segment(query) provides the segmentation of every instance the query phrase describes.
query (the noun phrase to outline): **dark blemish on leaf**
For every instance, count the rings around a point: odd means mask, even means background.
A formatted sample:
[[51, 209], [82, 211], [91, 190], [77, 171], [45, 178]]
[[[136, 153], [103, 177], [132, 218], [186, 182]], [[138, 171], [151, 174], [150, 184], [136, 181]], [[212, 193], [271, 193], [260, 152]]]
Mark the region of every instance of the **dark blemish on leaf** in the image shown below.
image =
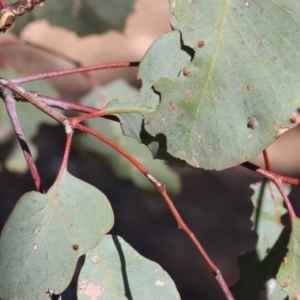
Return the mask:
[[76, 244], [72, 245], [72, 246], [74, 250], [78, 250], [79, 249], [79, 245]]
[[253, 129], [257, 128], [259, 124], [256, 118], [252, 117], [251, 116], [248, 120], [247, 127]]
[[186, 76], [190, 75], [191, 71], [189, 69], [185, 68], [183, 70], [183, 75]]
[[300, 118], [299, 111], [299, 107], [296, 112], [293, 113], [289, 116], [289, 120], [291, 124], [295, 124], [299, 123], [299, 116]]
[[241, 44], [243, 44], [244, 46], [245, 42], [244, 39], [242, 42], [241, 40]]
[[294, 124], [297, 123], [297, 117], [294, 115], [290, 116], [289, 119], [290, 123]]
[[202, 40], [197, 43], [199, 44], [197, 44], [199, 48], [201, 48], [205, 46], [205, 41]]
[[170, 112], [174, 110], [174, 107], [172, 103], [169, 103], [168, 105], [168, 109]]
[[250, 89], [248, 85], [246, 87], [249, 92], [250, 90]]

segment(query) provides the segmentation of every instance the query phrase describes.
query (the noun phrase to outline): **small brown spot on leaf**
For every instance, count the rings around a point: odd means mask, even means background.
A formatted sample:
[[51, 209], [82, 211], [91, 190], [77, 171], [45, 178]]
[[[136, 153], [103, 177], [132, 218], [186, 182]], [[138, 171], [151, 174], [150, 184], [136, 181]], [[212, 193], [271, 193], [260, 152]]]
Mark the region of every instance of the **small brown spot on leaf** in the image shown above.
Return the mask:
[[289, 120], [291, 124], [295, 124], [299, 123], [300, 116], [298, 110], [297, 111], [293, 113], [289, 116]]
[[257, 128], [259, 124], [256, 118], [252, 117], [251, 116], [248, 120], [247, 127], [253, 129]]
[[174, 107], [172, 103], [169, 103], [168, 105], [168, 109], [170, 112], [174, 110]]
[[201, 48], [205, 46], [205, 41], [202, 40], [197, 43], [199, 44], [197, 44], [199, 48]]
[[183, 70], [183, 75], [186, 76], [190, 75], [191, 71], [189, 69], [185, 68]]
[[245, 85], [247, 86], [242, 86], [241, 90], [242, 90], [243, 93], [250, 91], [250, 89], [249, 85]]
[[79, 249], [79, 245], [77, 244], [73, 244], [72, 246], [74, 250], [78, 250]]

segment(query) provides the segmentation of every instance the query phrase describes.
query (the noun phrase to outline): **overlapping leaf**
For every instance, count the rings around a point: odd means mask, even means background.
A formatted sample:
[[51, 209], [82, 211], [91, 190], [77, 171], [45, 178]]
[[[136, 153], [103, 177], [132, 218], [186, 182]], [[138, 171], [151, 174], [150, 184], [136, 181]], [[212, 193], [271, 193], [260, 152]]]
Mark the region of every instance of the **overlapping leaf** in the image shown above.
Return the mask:
[[106, 197], [98, 190], [92, 186], [74, 177], [65, 170], [58, 177], [55, 183], [45, 195], [37, 192], [30, 192], [22, 196], [3, 229], [0, 241], [0, 299], [49, 299], [49, 294], [60, 294], [68, 285], [73, 275], [78, 258], [97, 245], [104, 234], [110, 230], [113, 224], [113, 215], [111, 207]]
[[190, 60], [190, 55], [181, 49], [180, 36], [179, 32], [174, 31], [159, 38], [150, 48], [144, 57], [138, 71], [138, 78], [143, 79], [143, 85], [138, 95], [132, 100], [128, 101], [115, 99], [109, 102], [105, 109], [112, 114], [117, 114], [121, 122], [122, 130], [125, 135], [133, 137], [147, 145], [155, 158], [168, 160], [174, 164], [180, 166], [184, 166], [184, 161], [173, 159], [168, 153], [163, 136], [159, 135], [153, 138], [143, 129], [148, 125], [148, 121], [144, 122], [144, 116], [154, 114], [156, 108], [159, 103], [160, 98], [158, 93], [154, 91], [153, 84], [158, 81], [161, 77], [176, 78], [182, 65], [187, 64]]
[[[160, 160], [153, 160], [150, 152], [145, 146], [138, 143], [135, 139], [129, 138], [125, 138], [121, 131], [120, 126], [118, 123], [98, 118], [86, 121], [87, 125], [104, 135], [116, 143], [136, 158], [141, 163], [146, 167], [151, 174], [167, 187], [169, 193], [176, 196], [180, 190], [180, 180], [178, 174], [173, 171]], [[117, 176], [130, 179], [140, 188], [148, 192], [154, 192], [155, 188], [140, 172], [134, 165], [109, 146], [97, 140], [93, 137], [85, 134], [79, 137], [79, 145], [81, 150], [88, 151], [88, 155], [101, 160], [108, 164]], [[82, 104], [101, 108], [111, 99], [115, 97], [119, 97], [119, 99], [131, 99], [138, 91], [123, 81], [116, 81], [104, 87], [100, 88], [94, 90], [81, 101]]]
[[277, 279], [280, 283], [282, 289], [288, 293], [290, 299], [300, 299], [300, 260], [299, 256], [300, 250], [300, 219], [294, 216], [292, 220], [292, 230], [290, 240], [288, 246], [289, 250], [280, 267], [277, 277]]
[[[23, 172], [27, 171], [28, 167], [23, 154], [12, 127], [11, 122], [8, 116], [4, 102], [0, 100], [0, 156], [7, 169], [14, 172]], [[37, 158], [37, 151], [32, 141], [38, 130], [41, 124], [56, 124], [57, 122], [30, 104], [19, 102], [16, 103], [16, 107], [19, 119], [30, 149], [34, 158]], [[27, 83], [24, 87], [29, 90], [34, 91], [38, 91], [39, 93], [54, 97], [58, 97], [56, 91], [45, 81], [40, 82], [35, 82]], [[22, 77], [11, 69], [7, 68], [5, 69], [1, 69], [0, 74], [3, 77], [9, 79]]]
[[146, 299], [166, 299], [170, 300], [181, 299], [173, 282], [169, 276], [158, 264], [143, 257], [139, 254], [121, 238], [117, 236], [108, 236], [104, 237], [98, 246], [87, 253], [85, 263], [81, 271], [78, 281], [78, 300], [96, 299], [111, 300]]
[[[156, 41], [144, 58], [140, 68], [146, 70], [147, 74], [140, 77], [145, 87], [151, 85], [149, 92], [159, 95], [160, 102], [155, 111], [153, 105], [148, 111], [148, 98], [142, 94], [138, 98], [138, 105], [147, 109], [136, 111], [136, 105], [129, 101], [125, 109], [124, 102], [106, 109], [117, 114], [141, 115], [147, 132], [153, 136], [163, 134], [166, 138], [168, 153], [175, 157], [182, 159], [192, 166], [210, 169], [222, 169], [239, 164], [255, 156], [275, 140], [278, 135], [299, 122], [300, 90], [298, 83], [300, 64], [299, 56], [300, 42], [298, 36], [300, 21], [300, 1], [251, 1], [229, 0], [224, 1], [214, 0], [170, 0], [173, 27], [181, 32], [177, 40], [168, 41], [168, 36], [175, 38], [174, 32]], [[190, 54], [191, 61], [180, 61], [179, 54], [185, 51]], [[135, 123], [129, 117], [124, 119], [123, 127], [129, 127]], [[149, 81], [149, 73], [159, 73], [161, 79]], [[167, 51], [156, 47], [164, 40]], [[156, 65], [163, 60], [164, 64]]]
[[14, 28], [14, 32], [19, 33], [28, 23], [36, 20], [46, 18], [52, 25], [65, 27], [67, 29], [74, 31], [81, 36], [92, 34], [99, 34], [111, 29], [122, 30], [125, 24], [126, 19], [133, 9], [134, 0], [109, 0], [87, 0], [83, 1], [65, 0], [63, 1], [55, 0], [45, 1], [44, 7], [38, 7], [31, 12], [18, 19]]
[[[251, 218], [253, 225], [253, 230], [257, 233], [258, 237], [257, 243], [255, 248], [252, 252], [244, 254], [239, 257], [239, 266], [241, 270], [239, 282], [231, 288], [236, 300], [248, 300], [259, 299], [263, 292], [269, 296], [265, 299], [282, 300], [286, 299], [287, 295], [279, 287], [279, 283], [275, 291], [276, 283], [275, 278], [280, 264], [286, 252], [286, 248], [289, 237], [288, 233], [281, 223], [281, 216], [286, 213], [281, 195], [274, 184], [266, 181], [250, 185], [254, 192], [252, 199], [254, 209]], [[291, 190], [290, 186], [285, 186], [284, 189], [287, 195]], [[273, 289], [268, 287], [273, 284]]]

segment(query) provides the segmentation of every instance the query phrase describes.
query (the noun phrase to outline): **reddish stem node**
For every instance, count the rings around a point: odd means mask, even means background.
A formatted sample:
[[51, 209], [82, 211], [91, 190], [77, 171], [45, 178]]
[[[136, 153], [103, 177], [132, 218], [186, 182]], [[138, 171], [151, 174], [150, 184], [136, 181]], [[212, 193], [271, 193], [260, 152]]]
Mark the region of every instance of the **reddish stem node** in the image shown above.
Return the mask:
[[282, 183], [293, 184], [299, 186], [299, 180], [287, 177], [284, 177], [278, 174], [272, 172], [265, 169], [260, 168], [252, 163], [247, 162], [242, 164], [242, 166], [243, 166], [251, 170], [252, 170], [268, 179], [274, 183], [282, 196], [288, 211], [291, 221], [295, 217], [295, 213], [289, 199], [288, 198], [283, 189], [282, 184]]
[[272, 172], [262, 168], [254, 164], [249, 162], [246, 162], [240, 165], [263, 176], [267, 178], [265, 175], [266, 173], [274, 176], [280, 178], [281, 182], [284, 183], [296, 186], [300, 186], [300, 182], [299, 179], [283, 176]]
[[62, 124], [64, 124], [64, 121], [68, 119], [68, 118], [59, 112], [49, 106], [43, 102], [34, 94], [28, 91], [12, 82], [0, 77], [0, 86], [6, 87], [12, 91], [22, 99], [25, 99], [36, 107], [38, 108], [48, 115]]

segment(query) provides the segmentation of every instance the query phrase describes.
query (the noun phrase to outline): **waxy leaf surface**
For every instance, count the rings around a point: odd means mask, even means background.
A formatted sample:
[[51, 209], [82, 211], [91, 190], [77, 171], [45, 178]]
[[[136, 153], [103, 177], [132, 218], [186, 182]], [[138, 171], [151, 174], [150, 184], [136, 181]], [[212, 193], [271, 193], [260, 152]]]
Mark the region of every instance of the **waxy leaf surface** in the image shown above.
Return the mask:
[[78, 300], [87, 300], [91, 299], [112, 300], [145, 299], [158, 299], [179, 300], [180, 297], [175, 285], [167, 273], [156, 263], [145, 258], [138, 253], [120, 237], [107, 235], [102, 240], [98, 246], [87, 253], [85, 263], [81, 270], [78, 281]]
[[112, 228], [114, 218], [110, 204], [105, 196], [98, 190], [92, 186], [74, 177], [64, 170], [58, 177], [55, 183], [46, 194], [35, 192], [30, 192], [22, 196], [4, 227], [0, 238], [0, 298], [4, 300], [13, 299], [17, 300], [30, 299], [49, 300], [47, 293], [60, 294], [68, 285], [74, 273], [78, 258], [97, 245], [104, 234]]
[[[181, 185], [179, 175], [162, 161], [158, 160], [154, 160], [149, 150], [145, 145], [138, 143], [135, 139], [124, 137], [118, 123], [99, 118], [86, 121], [87, 125], [110, 139], [120, 146], [138, 160], [149, 172], [153, 176], [166, 187], [170, 195], [179, 195]], [[82, 152], [88, 157], [105, 162], [113, 171], [118, 177], [132, 180], [137, 187], [149, 193], [158, 193], [154, 187], [131, 162], [114, 150], [109, 146], [90, 135], [83, 134], [78, 137], [77, 145]], [[123, 81], [116, 81], [106, 86], [95, 89], [81, 100], [81, 104], [99, 108], [103, 108], [108, 101], [116, 97], [122, 100], [131, 98], [137, 94], [137, 90]]]
[[[170, 33], [161, 38], [166, 41], [165, 47], [168, 51], [155, 47], [162, 42], [160, 38], [154, 43], [142, 61], [140, 68], [144, 70], [148, 67], [147, 74], [139, 77], [144, 81], [138, 105], [148, 109], [149, 98], [142, 95], [144, 87], [150, 85], [149, 93], [155, 94], [159, 99], [158, 106], [149, 110], [137, 111], [137, 105], [129, 101], [125, 110], [123, 102], [117, 107], [116, 103], [111, 111], [119, 115], [130, 114], [135, 116], [138, 112], [142, 117], [142, 124], [152, 137], [161, 134], [166, 137], [167, 151], [171, 156], [184, 160], [190, 165], [207, 169], [224, 169], [241, 163], [254, 157], [275, 140], [284, 131], [294, 126], [299, 122], [300, 92], [299, 78], [300, 62], [299, 56], [300, 50], [299, 28], [300, 22], [300, 1], [269, 0], [255, 1], [231, 0], [170, 0], [173, 28], [179, 30], [181, 35], [176, 44], [174, 33]], [[137, 117], [123, 118], [123, 130], [133, 124]], [[160, 79], [149, 81], [149, 72], [159, 74]], [[179, 58], [182, 51], [190, 56], [188, 61], [183, 61]], [[173, 37], [173, 41], [168, 41], [168, 35]]]
[[299, 256], [300, 250], [300, 219], [294, 216], [292, 219], [292, 230], [288, 246], [288, 250], [289, 250], [287, 254], [283, 260], [278, 273], [277, 278], [281, 285], [281, 288], [288, 293], [290, 299], [300, 299], [300, 260]]
[[[253, 223], [253, 230], [257, 233], [258, 239], [255, 248], [252, 252], [246, 253], [239, 257], [238, 262], [240, 269], [240, 280], [231, 288], [236, 300], [245, 300], [260, 299], [263, 293], [268, 294], [268, 299], [273, 300], [286, 300], [287, 294], [280, 289], [280, 285], [276, 282], [275, 278], [281, 262], [286, 252], [286, 247], [288, 242], [289, 236], [288, 232], [281, 223], [281, 218], [286, 212], [283, 203], [282, 197], [275, 185], [267, 180], [250, 185], [255, 192], [251, 199], [254, 207], [251, 219]], [[284, 185], [285, 194], [289, 194], [291, 190], [290, 186]], [[273, 285], [275, 289], [266, 288], [267, 285]]]

